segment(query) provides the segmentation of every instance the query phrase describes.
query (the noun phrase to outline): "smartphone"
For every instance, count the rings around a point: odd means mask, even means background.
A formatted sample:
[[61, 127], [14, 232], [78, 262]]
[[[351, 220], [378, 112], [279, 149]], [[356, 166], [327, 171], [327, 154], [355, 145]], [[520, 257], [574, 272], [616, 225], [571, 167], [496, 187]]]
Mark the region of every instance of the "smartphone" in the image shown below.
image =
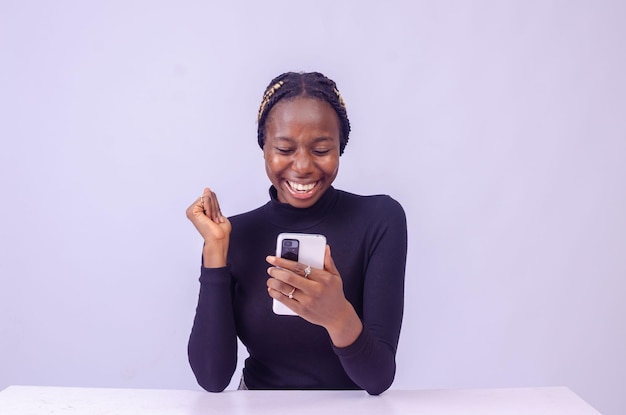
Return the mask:
[[[276, 256], [305, 264], [312, 268], [323, 269], [326, 243], [326, 239], [324, 235], [316, 234], [292, 233], [282, 233], [277, 236]], [[273, 310], [275, 314], [284, 315], [296, 315], [292, 310], [277, 300], [273, 300]]]

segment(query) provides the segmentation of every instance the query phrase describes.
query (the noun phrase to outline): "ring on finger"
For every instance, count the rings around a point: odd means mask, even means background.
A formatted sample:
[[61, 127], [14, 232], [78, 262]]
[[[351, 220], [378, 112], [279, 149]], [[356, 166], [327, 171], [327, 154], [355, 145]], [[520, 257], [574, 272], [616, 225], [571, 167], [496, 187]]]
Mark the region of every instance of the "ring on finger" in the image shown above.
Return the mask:
[[309, 264], [304, 270], [304, 278], [308, 278], [311, 272], [311, 268]]
[[295, 286], [288, 295], [289, 300], [290, 299], [293, 299], [293, 294], [294, 294], [296, 290]]

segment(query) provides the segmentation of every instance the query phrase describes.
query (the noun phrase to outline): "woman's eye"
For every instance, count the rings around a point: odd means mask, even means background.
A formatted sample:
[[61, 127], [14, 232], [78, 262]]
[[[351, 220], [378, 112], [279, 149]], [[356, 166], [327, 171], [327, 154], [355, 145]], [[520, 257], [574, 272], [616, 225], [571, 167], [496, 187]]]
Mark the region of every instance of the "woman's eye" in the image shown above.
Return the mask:
[[319, 155], [325, 155], [329, 153], [331, 151], [328, 149], [315, 149], [313, 150], [314, 154]]
[[288, 154], [292, 152], [292, 149], [288, 148], [280, 147], [275, 147], [275, 148], [279, 153], [284, 154]]

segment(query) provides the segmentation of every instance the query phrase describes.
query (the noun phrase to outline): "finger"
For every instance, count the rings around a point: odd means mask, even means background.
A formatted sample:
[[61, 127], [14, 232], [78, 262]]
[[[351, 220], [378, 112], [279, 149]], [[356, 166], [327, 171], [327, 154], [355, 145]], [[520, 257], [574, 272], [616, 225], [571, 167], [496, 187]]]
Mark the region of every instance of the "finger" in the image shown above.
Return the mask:
[[214, 213], [213, 220], [217, 223], [219, 223], [223, 221], [221, 211], [217, 197], [214, 193], [213, 195], [212, 201], [212, 205], [213, 213]]
[[204, 215], [204, 212], [201, 201], [201, 198], [198, 198], [187, 208], [186, 213], [188, 219], [193, 220], [196, 216], [200, 215]]
[[293, 271], [295, 271], [297, 263], [296, 261], [290, 260], [276, 256], [267, 256], [266, 259], [267, 262], [277, 267], [288, 270]]
[[311, 278], [311, 274], [313, 273], [313, 268], [306, 264], [300, 263], [296, 263], [293, 272], [305, 278]]
[[306, 292], [311, 282], [299, 275], [289, 270], [276, 267], [268, 267], [267, 273], [274, 279], [282, 283]]
[[285, 297], [285, 295], [281, 292], [273, 288], [269, 287], [268, 288], [268, 292], [270, 296], [271, 297], [276, 300], [282, 302], [282, 301]]
[[324, 261], [324, 269], [332, 274], [337, 275], [339, 275], [339, 271], [337, 269], [331, 254], [330, 246], [326, 244], [326, 249]]
[[283, 304], [297, 314], [299, 314], [298, 310], [299, 306], [299, 302], [295, 299], [298, 292], [298, 289], [292, 294], [292, 298], [289, 298], [289, 293], [286, 295], [278, 291], [268, 287], [268, 293], [270, 297], [279, 302]]
[[295, 287], [278, 280], [274, 278], [269, 278], [267, 281], [267, 286], [268, 288], [288, 297], [290, 293], [294, 295], [296, 291], [298, 291]]
[[284, 269], [287, 269], [296, 274], [302, 277], [310, 279], [315, 279], [314, 277], [310, 277], [315, 273], [315, 268], [310, 267], [310, 265], [277, 257], [273, 256], [269, 256], [265, 259], [271, 264]]
[[208, 201], [207, 188], [205, 188], [202, 193], [200, 197], [200, 203], [203, 211], [206, 212], [206, 207], [208, 203]]
[[214, 201], [213, 203], [214, 193], [209, 189], [211, 188], [205, 188], [203, 194], [203, 204], [205, 211], [206, 215], [212, 220], [213, 220], [215, 214], [214, 209]]
[[205, 188], [204, 192], [203, 193], [203, 204], [205, 211], [206, 215], [211, 219], [213, 220], [215, 214], [214, 209], [214, 205], [213, 201], [214, 195], [212, 191], [208, 188]]
[[221, 210], [217, 196], [214, 192], [210, 192], [210, 200], [212, 216], [211, 217], [212, 220], [217, 223], [221, 223], [225, 221], [222, 215]]
[[224, 222], [224, 218], [222, 214], [220, 205], [216, 194], [212, 192], [213, 196], [213, 206], [215, 214], [215, 216], [214, 220], [219, 223]]
[[220, 223], [224, 221], [223, 220], [220, 209], [219, 204], [217, 200], [217, 195], [209, 188], [205, 188], [202, 197], [202, 201], [203, 209], [207, 217], [208, 217], [216, 223]]

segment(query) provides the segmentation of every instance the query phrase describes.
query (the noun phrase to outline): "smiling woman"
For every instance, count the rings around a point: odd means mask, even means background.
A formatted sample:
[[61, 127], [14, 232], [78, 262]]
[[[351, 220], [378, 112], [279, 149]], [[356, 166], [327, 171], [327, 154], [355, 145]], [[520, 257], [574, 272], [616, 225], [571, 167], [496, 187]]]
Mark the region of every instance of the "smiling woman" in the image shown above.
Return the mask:
[[[402, 207], [389, 196], [359, 196], [331, 187], [338, 173], [340, 157], [348, 141], [350, 126], [344, 102], [334, 82], [320, 73], [290, 73], [275, 78], [265, 91], [258, 115], [258, 142], [263, 150], [266, 172], [272, 184], [268, 203], [250, 212], [226, 218], [221, 213], [217, 196], [208, 188], [187, 210], [187, 215], [204, 239], [199, 299], [188, 348], [190, 364], [200, 385], [210, 391], [223, 391], [230, 382], [237, 364], [237, 337], [247, 348], [250, 356], [246, 360], [241, 383], [241, 389], [364, 389], [371, 394], [379, 394], [389, 388], [395, 376], [395, 358], [403, 312], [404, 278], [407, 249], [406, 219]], [[267, 254], [273, 251], [278, 235], [285, 232], [323, 234], [327, 241], [323, 269]], [[276, 315], [272, 310], [272, 300], [281, 302], [293, 311], [297, 316]]]

